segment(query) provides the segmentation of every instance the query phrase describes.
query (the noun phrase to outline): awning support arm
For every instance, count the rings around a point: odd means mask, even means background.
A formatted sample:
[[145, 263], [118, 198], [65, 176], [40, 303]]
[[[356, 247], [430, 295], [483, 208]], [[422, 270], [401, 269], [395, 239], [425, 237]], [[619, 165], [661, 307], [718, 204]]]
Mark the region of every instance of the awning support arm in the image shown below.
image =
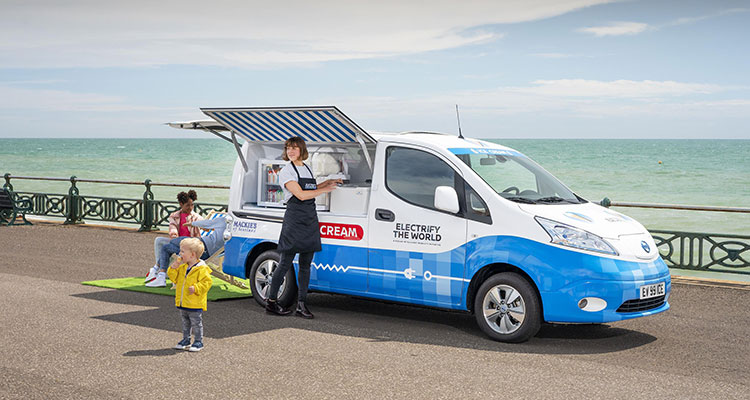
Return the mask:
[[363, 152], [371, 173], [374, 172], [373, 164], [368, 151], [365, 143], [359, 133], [355, 135], [356, 139], [360, 145]]
[[223, 139], [231, 143], [233, 143], [233, 140], [224, 135], [225, 134], [220, 133], [213, 129], [209, 128], [203, 128], [205, 129], [222, 139]]
[[233, 142], [235, 149], [242, 164], [245, 172], [248, 172], [248, 168], [247, 163], [241, 152], [241, 148], [237, 140], [236, 134], [233, 129], [231, 132], [232, 143]]

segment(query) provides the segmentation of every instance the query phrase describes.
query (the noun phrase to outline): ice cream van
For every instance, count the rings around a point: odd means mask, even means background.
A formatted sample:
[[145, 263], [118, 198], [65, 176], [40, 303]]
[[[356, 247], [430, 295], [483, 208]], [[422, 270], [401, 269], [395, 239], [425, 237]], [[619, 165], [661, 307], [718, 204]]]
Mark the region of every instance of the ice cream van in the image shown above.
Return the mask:
[[[582, 198], [524, 154], [498, 144], [454, 135], [424, 132], [381, 134], [366, 131], [335, 107], [289, 107], [285, 108], [206, 108], [201, 110], [212, 120], [169, 124], [174, 127], [206, 130], [233, 142], [238, 154], [231, 183], [223, 272], [251, 280], [255, 301], [264, 306], [272, 275], [280, 258], [276, 250], [285, 208], [277, 175], [285, 163], [281, 158], [284, 140], [295, 135], [305, 139], [311, 157], [306, 162], [318, 179], [342, 178], [344, 185], [316, 201], [323, 250], [314, 255], [309, 290], [474, 313], [480, 329], [495, 341], [520, 342], [535, 336], [543, 322], [566, 323], [602, 323], [648, 316], [666, 311], [671, 287], [670, 274], [650, 234], [638, 221]], [[296, 298], [295, 270], [290, 270], [279, 292], [279, 302], [289, 304]]]

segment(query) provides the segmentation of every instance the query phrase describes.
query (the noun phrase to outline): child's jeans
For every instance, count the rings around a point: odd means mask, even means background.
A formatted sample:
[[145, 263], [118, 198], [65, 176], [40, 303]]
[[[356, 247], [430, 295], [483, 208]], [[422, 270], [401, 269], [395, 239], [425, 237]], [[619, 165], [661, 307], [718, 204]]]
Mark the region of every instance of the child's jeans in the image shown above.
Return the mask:
[[202, 342], [203, 334], [202, 314], [202, 310], [195, 310], [179, 309], [182, 317], [183, 335], [183, 339], [190, 340], [191, 327], [194, 338], [194, 342]]
[[159, 265], [160, 258], [161, 254], [161, 250], [165, 245], [169, 243], [171, 239], [169, 237], [159, 236], [155, 238], [154, 243], [155, 265]]

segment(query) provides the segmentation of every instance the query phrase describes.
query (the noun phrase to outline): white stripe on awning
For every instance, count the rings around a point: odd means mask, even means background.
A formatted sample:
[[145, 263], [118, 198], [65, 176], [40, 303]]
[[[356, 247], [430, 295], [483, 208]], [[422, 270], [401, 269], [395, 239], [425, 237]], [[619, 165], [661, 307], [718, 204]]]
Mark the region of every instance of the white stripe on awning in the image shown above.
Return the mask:
[[224, 126], [250, 141], [277, 142], [283, 142], [292, 137], [300, 136], [308, 143], [357, 142], [357, 134], [366, 142], [376, 142], [365, 131], [334, 106], [321, 106], [319, 107], [239, 108], [201, 108], [204, 113]]

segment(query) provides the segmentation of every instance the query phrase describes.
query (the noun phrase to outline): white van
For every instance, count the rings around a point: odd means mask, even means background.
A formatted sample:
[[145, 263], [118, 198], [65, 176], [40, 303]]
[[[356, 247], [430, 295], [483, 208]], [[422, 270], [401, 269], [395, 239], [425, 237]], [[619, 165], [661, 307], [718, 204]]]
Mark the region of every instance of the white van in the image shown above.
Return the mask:
[[[442, 134], [419, 132], [379, 134], [365, 132], [335, 107], [268, 108], [201, 109], [214, 120], [169, 124], [175, 127], [207, 130], [234, 142], [239, 155], [232, 177], [223, 271], [228, 274], [251, 279], [255, 301], [264, 306], [271, 277], [280, 257], [275, 250], [285, 212], [276, 175], [285, 162], [281, 160], [283, 141], [295, 135], [305, 139], [311, 158], [307, 161], [318, 179], [342, 178], [346, 184], [317, 201], [323, 251], [316, 253], [311, 268], [310, 290], [472, 312], [482, 330], [493, 339], [508, 342], [526, 341], [537, 333], [542, 321], [568, 323], [601, 323], [641, 317], [667, 311], [671, 277], [648, 230], [633, 219], [583, 199], [525, 155], [494, 143]], [[290, 270], [278, 296], [280, 303], [290, 304], [296, 297], [295, 271]], [[240, 147], [238, 137], [246, 141]]]

